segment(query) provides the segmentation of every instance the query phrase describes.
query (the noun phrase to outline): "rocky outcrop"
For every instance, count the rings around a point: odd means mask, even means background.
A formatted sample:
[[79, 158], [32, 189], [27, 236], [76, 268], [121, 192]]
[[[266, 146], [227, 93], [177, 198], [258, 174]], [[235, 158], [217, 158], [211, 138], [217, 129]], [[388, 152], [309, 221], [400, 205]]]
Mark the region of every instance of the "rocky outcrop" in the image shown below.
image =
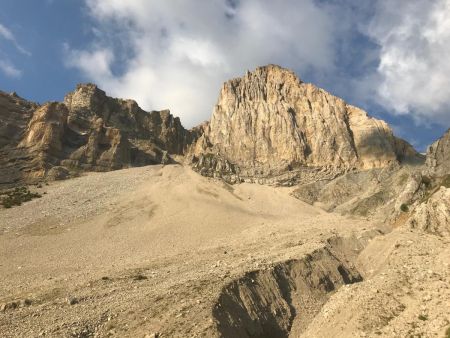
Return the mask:
[[23, 140], [19, 143], [19, 147], [30, 148], [34, 148], [38, 150], [43, 150], [58, 155], [63, 149], [63, 143], [66, 126], [68, 111], [65, 105], [60, 103], [53, 102], [45, 104], [34, 112], [31, 120], [28, 124]]
[[353, 215], [368, 218], [376, 219], [383, 222], [396, 217], [401, 213], [400, 209], [402, 204], [411, 203], [422, 185], [420, 176], [414, 168], [404, 167], [397, 165], [391, 165], [385, 168], [375, 168], [370, 170], [350, 172], [331, 180], [323, 180], [306, 184], [300, 184], [293, 192], [293, 196], [307, 203], [316, 205], [327, 211], [331, 211], [346, 215]]
[[244, 77], [231, 80], [223, 85], [209, 125], [193, 150], [194, 157], [207, 153], [218, 154], [240, 168], [241, 177], [270, 178], [290, 172], [301, 171], [306, 168], [319, 168], [317, 179], [329, 178], [353, 169], [381, 168], [400, 161], [413, 161], [420, 160], [420, 156], [405, 142], [394, 137], [392, 131], [385, 122], [370, 117], [363, 111], [346, 103], [342, 100], [311, 84], [303, 83], [293, 72], [270, 64], [247, 73]]
[[135, 101], [110, 98], [94, 84], [77, 85], [76, 90], [65, 97], [64, 103], [52, 102], [39, 106], [11, 94], [0, 93], [0, 178], [0, 189], [23, 183], [28, 183], [45, 178], [54, 179], [66, 178], [81, 171], [105, 171], [141, 165], [171, 162], [170, 154], [183, 154], [185, 150], [200, 133], [196, 130], [191, 132], [183, 128], [178, 118], [172, 116], [168, 110], [147, 112], [141, 109]]
[[427, 174], [433, 177], [443, 177], [450, 174], [450, 128], [443, 136], [429, 147], [427, 152], [426, 169]]
[[428, 200], [418, 206], [407, 223], [411, 228], [420, 230], [422, 231], [440, 236], [450, 236], [450, 189], [443, 186], [441, 186], [439, 190], [432, 195]]
[[64, 102], [69, 110], [69, 115], [68, 124], [72, 130], [83, 132], [90, 128], [93, 122], [101, 118], [106, 126], [115, 128], [127, 135], [130, 140], [138, 149], [147, 150], [152, 149], [157, 152], [156, 148], [163, 149], [172, 154], [182, 154], [186, 148], [192, 141], [192, 136], [190, 132], [183, 128], [179, 118], [171, 115], [169, 110], [147, 112], [141, 109], [135, 101], [110, 98], [101, 90], [96, 85], [90, 84], [78, 85], [75, 91], [66, 95]]
[[14, 93], [9, 94], [0, 91], [0, 190], [2, 186], [13, 186], [18, 182], [22, 181], [24, 176], [27, 176], [28, 170], [35, 165], [31, 163], [33, 159], [28, 153], [17, 147], [22, 140], [27, 126], [33, 115], [33, 113], [39, 106], [35, 103], [27, 101], [21, 98]]

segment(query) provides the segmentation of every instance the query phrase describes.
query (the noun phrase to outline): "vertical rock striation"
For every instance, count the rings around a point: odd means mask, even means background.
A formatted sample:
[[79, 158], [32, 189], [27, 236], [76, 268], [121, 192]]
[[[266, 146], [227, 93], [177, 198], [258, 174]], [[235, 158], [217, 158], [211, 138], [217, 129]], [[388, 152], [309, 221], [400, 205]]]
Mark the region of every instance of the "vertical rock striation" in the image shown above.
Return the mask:
[[311, 84], [303, 83], [293, 72], [274, 65], [260, 67], [240, 78], [230, 80], [223, 85], [209, 125], [193, 150], [194, 163], [207, 153], [219, 155], [240, 168], [240, 175], [246, 177], [273, 177], [302, 168], [320, 168], [320, 174], [314, 176], [330, 176], [353, 169], [367, 169], [384, 167], [395, 162], [412, 159], [418, 156], [412, 147], [405, 142], [396, 138], [389, 127], [385, 122], [368, 116], [366, 112], [350, 105], [341, 99]]

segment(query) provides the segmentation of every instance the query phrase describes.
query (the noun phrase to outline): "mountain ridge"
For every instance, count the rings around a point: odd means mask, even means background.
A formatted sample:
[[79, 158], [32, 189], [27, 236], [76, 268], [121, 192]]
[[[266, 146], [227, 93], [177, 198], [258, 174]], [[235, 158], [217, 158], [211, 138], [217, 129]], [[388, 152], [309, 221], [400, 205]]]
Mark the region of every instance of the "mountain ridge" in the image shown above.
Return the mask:
[[[80, 84], [60, 102], [50, 102], [39, 105], [25, 100], [14, 94], [0, 93], [0, 124], [1, 156], [0, 185], [7, 187], [37, 180], [70, 177], [81, 171], [106, 171], [129, 167], [174, 161], [170, 155], [185, 155], [195, 170], [206, 176], [220, 177], [232, 183], [247, 179], [264, 183], [288, 182], [294, 184], [300, 181], [335, 177], [350, 170], [362, 170], [387, 166], [395, 162], [420, 161], [421, 157], [407, 142], [395, 137], [386, 122], [371, 117], [364, 111], [314, 85], [305, 83], [290, 70], [274, 65], [267, 65], [225, 82], [222, 87], [210, 121], [188, 130], [183, 127], [179, 118], [172, 115], [169, 110], [145, 112], [135, 101], [110, 97], [93, 83]], [[17, 107], [21, 113], [17, 124], [9, 118], [11, 107]], [[11, 129], [15, 136], [11, 138]]]

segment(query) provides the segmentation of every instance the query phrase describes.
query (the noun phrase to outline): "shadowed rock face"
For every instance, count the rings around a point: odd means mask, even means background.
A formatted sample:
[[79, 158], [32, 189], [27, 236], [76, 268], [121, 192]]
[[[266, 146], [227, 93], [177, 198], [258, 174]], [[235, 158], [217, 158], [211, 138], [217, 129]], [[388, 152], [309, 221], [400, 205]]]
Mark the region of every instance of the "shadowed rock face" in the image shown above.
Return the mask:
[[226, 159], [240, 168], [242, 176], [252, 176], [269, 177], [304, 167], [315, 167], [326, 168], [328, 172], [344, 172], [352, 168], [361, 169], [381, 168], [399, 161], [420, 157], [408, 143], [395, 137], [386, 122], [369, 117], [365, 111], [349, 105], [342, 100], [311, 84], [304, 83], [292, 72], [277, 66], [269, 65], [248, 73], [241, 78], [233, 79], [223, 85], [209, 125], [205, 131], [205, 135], [197, 141], [201, 146], [196, 145], [194, 153], [197, 158], [206, 153], [219, 154]]
[[111, 98], [93, 84], [77, 85], [76, 90], [65, 97], [64, 103], [52, 102], [39, 106], [11, 94], [0, 93], [0, 187], [7, 187], [22, 183], [27, 183], [44, 178], [57, 168], [57, 172], [104, 171], [139, 165], [153, 164], [169, 161], [168, 154], [182, 154], [196, 133], [185, 130], [178, 119], [172, 116], [168, 110], [147, 112], [141, 109], [135, 101]]
[[428, 174], [432, 176], [441, 177], [450, 174], [450, 128], [443, 136], [429, 147], [427, 153], [427, 162], [426, 160]]

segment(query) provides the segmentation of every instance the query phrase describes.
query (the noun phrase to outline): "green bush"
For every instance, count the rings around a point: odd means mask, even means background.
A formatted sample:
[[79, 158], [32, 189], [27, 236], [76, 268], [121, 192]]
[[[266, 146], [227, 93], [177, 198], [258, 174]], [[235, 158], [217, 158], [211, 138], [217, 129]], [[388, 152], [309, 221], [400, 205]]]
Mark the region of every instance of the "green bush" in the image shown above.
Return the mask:
[[27, 187], [18, 187], [11, 190], [0, 194], [0, 204], [5, 208], [10, 208], [14, 206], [18, 206], [25, 202], [31, 201], [33, 199], [43, 197], [39, 193], [35, 193], [31, 192]]
[[400, 208], [402, 212], [407, 212], [409, 211], [409, 207], [405, 204], [401, 204]]

